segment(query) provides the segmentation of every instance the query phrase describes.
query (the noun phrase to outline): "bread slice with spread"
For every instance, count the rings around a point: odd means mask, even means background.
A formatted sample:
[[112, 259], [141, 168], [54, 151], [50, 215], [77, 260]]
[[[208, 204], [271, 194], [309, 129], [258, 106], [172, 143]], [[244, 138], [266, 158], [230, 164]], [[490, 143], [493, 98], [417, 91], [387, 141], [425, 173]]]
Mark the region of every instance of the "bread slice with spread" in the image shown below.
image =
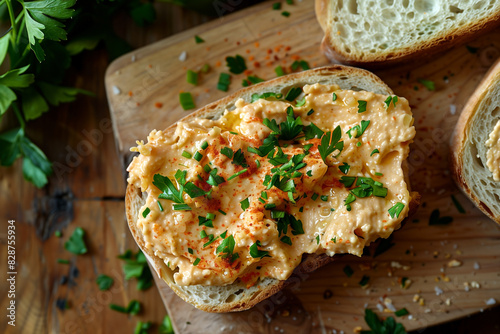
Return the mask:
[[480, 209], [493, 220], [500, 224], [500, 59], [491, 68], [468, 101], [461, 114], [452, 138], [451, 149], [451, 161], [453, 174], [457, 184], [462, 190], [474, 203]]
[[146, 144], [141, 142], [131, 150], [139, 152], [130, 165], [126, 201], [127, 217], [132, 234], [160, 277], [184, 300], [202, 310], [210, 312], [228, 312], [248, 309], [290, 284], [292, 274], [310, 272], [331, 261], [333, 254], [349, 253], [361, 256], [364, 247], [380, 237], [387, 238], [418, 206], [418, 194], [411, 192], [405, 163], [415, 132], [412, 115], [407, 100], [396, 96], [380, 79], [368, 71], [342, 66], [329, 66], [286, 76], [246, 88], [204, 107], [163, 131], [151, 131]]
[[325, 34], [322, 44], [322, 49], [330, 60], [352, 65], [376, 67], [381, 67], [413, 59], [427, 58], [438, 52], [459, 44], [464, 43], [478, 35], [500, 25], [500, 1], [492, 0], [477, 1], [441, 0], [372, 1], [340, 0], [316, 0], [316, 16]]

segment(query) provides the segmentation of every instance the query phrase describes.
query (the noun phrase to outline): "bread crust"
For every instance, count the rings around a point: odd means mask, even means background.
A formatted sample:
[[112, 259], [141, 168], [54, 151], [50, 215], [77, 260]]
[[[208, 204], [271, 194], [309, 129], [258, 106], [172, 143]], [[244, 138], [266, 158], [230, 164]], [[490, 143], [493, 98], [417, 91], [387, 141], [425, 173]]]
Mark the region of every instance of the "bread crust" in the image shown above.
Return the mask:
[[451, 140], [450, 147], [450, 167], [454, 180], [458, 186], [471, 200], [477, 207], [493, 220], [500, 224], [500, 216], [495, 216], [485, 203], [473, 193], [471, 189], [468, 185], [464, 177], [463, 152], [472, 121], [478, 112], [482, 112], [479, 108], [480, 103], [484, 98], [487, 93], [489, 87], [495, 84], [500, 84], [500, 58], [488, 71], [467, 102], [464, 107], [454, 130]]
[[[313, 271], [333, 261], [335, 257], [331, 257], [324, 254], [312, 254], [304, 255], [300, 264], [289, 279], [285, 281], [281, 281], [267, 278], [265, 282], [260, 281], [254, 286], [248, 289], [241, 282], [237, 281], [227, 287], [236, 290], [244, 290], [235, 299], [223, 303], [213, 304], [200, 302], [185, 292], [190, 288], [176, 285], [173, 279], [174, 272], [157, 256], [150, 249], [146, 248], [142, 234], [137, 228], [136, 224], [139, 214], [139, 210], [145, 202], [147, 195], [141, 193], [141, 189], [129, 184], [127, 187], [125, 200], [127, 221], [132, 234], [138, 245], [150, 262], [157, 273], [170, 287], [177, 295], [187, 302], [206, 312], [227, 312], [242, 311], [250, 308], [297, 281], [296, 276]], [[254, 93], [260, 93], [278, 88], [288, 89], [293, 86], [323, 82], [331, 84], [336, 83], [343, 89], [354, 88], [376, 92], [382, 94], [393, 94], [392, 90], [379, 78], [370, 72], [360, 69], [338, 65], [334, 65], [315, 69], [285, 76], [243, 89], [222, 99], [208, 105], [185, 117], [180, 121], [188, 121], [195, 117], [211, 118], [219, 116], [239, 98], [248, 98]], [[420, 196], [415, 192], [410, 192], [409, 216], [413, 214], [418, 207]], [[172, 124], [166, 131], [174, 131], [176, 124]], [[405, 177], [409, 189], [410, 188], [409, 179]]]
[[[332, 31], [328, 27], [328, 16], [330, 12], [329, 0], [316, 0], [315, 4], [317, 19], [322, 28], [326, 32], [321, 44], [322, 50], [330, 61], [337, 62], [348, 65], [370, 68], [384, 68], [407, 62], [411, 60], [424, 61], [441, 52], [451, 48], [456, 45], [460, 45], [472, 40], [479, 35], [490, 31], [499, 26], [500, 26], [500, 11], [492, 14], [492, 15], [481, 20], [470, 22], [451, 32], [445, 31], [423, 43], [415, 44], [410, 47], [394, 51], [381, 51], [373, 53], [368, 53], [358, 56], [354, 53], [346, 53], [337, 45], [332, 42]], [[323, 12], [318, 12], [321, 7]]]

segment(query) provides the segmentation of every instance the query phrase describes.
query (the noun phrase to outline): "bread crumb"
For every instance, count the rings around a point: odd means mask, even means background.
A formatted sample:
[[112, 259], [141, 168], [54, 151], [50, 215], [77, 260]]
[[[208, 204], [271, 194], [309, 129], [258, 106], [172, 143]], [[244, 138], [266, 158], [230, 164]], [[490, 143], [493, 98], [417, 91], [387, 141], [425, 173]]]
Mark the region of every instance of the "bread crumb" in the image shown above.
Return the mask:
[[420, 298], [419, 294], [415, 294], [413, 297], [413, 302], [417, 302]]
[[477, 282], [476, 281], [472, 281], [470, 284], [472, 288], [480, 289], [478, 288], [480, 288], [480, 284]]
[[448, 306], [452, 305], [451, 304], [451, 300], [449, 297], [447, 300], [446, 298], [445, 304]]
[[353, 331], [355, 333], [360, 333], [362, 331], [362, 327], [360, 326], [358, 326], [354, 328]]

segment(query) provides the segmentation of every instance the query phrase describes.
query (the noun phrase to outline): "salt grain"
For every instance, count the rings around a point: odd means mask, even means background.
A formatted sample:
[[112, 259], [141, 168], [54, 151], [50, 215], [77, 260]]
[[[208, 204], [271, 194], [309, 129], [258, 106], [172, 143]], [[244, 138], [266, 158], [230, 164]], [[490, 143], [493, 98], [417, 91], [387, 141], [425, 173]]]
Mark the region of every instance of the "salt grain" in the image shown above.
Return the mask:
[[188, 52], [184, 51], [180, 54], [179, 59], [181, 61], [185, 61], [187, 58], [187, 53]]
[[135, 62], [136, 60], [136, 55], [135, 54], [131, 56], [131, 62]]
[[456, 113], [456, 106], [452, 104], [450, 106], [450, 113], [451, 115], [455, 115]]
[[121, 92], [120, 88], [114, 85], [113, 84], [112, 89], [114, 95], [119, 95]]
[[434, 289], [436, 293], [437, 296], [441, 295], [443, 292], [444, 291], [437, 286], [435, 286]]
[[473, 268], [476, 270], [479, 270], [480, 268], [480, 266], [478, 262], [476, 262], [473, 264]]
[[493, 298], [488, 299], [486, 302], [485, 300], [486, 305], [494, 305], [496, 304], [496, 300]]

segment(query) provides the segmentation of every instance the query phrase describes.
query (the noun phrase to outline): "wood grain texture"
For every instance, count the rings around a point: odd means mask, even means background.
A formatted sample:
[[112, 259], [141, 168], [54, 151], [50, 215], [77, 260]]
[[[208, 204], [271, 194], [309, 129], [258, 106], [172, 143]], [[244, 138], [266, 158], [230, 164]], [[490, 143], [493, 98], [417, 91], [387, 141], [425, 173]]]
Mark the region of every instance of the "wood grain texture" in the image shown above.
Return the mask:
[[[332, 264], [306, 277], [297, 278], [297, 287], [263, 302], [251, 310], [233, 314], [209, 314], [198, 310], [182, 301], [162, 282], [157, 281], [160, 292], [178, 331], [182, 333], [198, 333], [202, 331], [253, 333], [297, 332], [304, 333], [329, 333], [334, 330], [352, 331], [356, 326], [364, 326], [363, 311], [365, 307], [376, 309], [381, 299], [388, 297], [397, 309], [407, 307], [413, 318], [398, 318], [408, 330], [422, 329], [479, 312], [487, 308], [485, 301], [492, 297], [500, 302], [500, 228], [474, 208], [455, 187], [448, 171], [448, 141], [462, 106], [488, 68], [500, 54], [500, 31], [496, 30], [470, 44], [478, 50], [473, 54], [464, 46], [460, 46], [428, 62], [376, 72], [397, 94], [408, 98], [413, 109], [417, 134], [409, 160], [412, 185], [422, 196], [423, 204], [416, 217], [394, 235], [395, 246], [377, 258], [342, 256]], [[129, 159], [128, 148], [138, 140], [144, 140], [151, 129], [162, 129], [188, 113], [178, 105], [179, 91], [192, 91], [198, 108], [227, 94], [215, 89], [220, 72], [227, 72], [224, 57], [242, 54], [251, 73], [265, 79], [275, 78], [274, 67], [281, 65], [288, 70], [294, 59], [305, 59], [313, 67], [327, 64], [327, 60], [318, 50], [323, 33], [315, 19], [312, 2], [298, 2], [285, 8], [292, 15], [288, 18], [281, 16], [279, 11], [271, 11], [269, 2], [182, 33], [129, 54], [115, 61], [107, 70], [106, 85], [117, 142], [125, 160]], [[211, 65], [212, 71], [201, 75], [199, 86], [194, 87], [185, 82], [186, 69], [199, 70], [204, 63]], [[453, 216], [455, 220], [448, 226], [428, 226], [429, 215], [437, 207], [442, 215]], [[467, 210], [467, 215], [459, 214], [450, 199], [453, 193]], [[233, 75], [229, 93], [238, 90], [245, 75]], [[419, 78], [435, 81], [436, 91], [429, 91], [419, 82]], [[364, 274], [370, 277], [370, 286], [363, 290], [358, 283]], [[464, 283], [478, 282], [481, 288], [466, 292]], [[408, 289], [401, 289], [400, 279], [407, 277], [413, 282]], [[349, 264], [356, 272], [349, 279], [342, 271]], [[419, 294], [425, 301], [423, 306], [412, 301], [415, 294]], [[200, 35], [207, 42], [195, 45], [194, 35]], [[447, 267], [454, 258], [462, 263], [459, 267]], [[183, 50], [189, 55], [184, 63], [178, 59]], [[396, 262], [411, 269], [395, 268]], [[486, 328], [493, 333], [499, 328]], [[118, 87], [121, 94], [112, 93]]]

